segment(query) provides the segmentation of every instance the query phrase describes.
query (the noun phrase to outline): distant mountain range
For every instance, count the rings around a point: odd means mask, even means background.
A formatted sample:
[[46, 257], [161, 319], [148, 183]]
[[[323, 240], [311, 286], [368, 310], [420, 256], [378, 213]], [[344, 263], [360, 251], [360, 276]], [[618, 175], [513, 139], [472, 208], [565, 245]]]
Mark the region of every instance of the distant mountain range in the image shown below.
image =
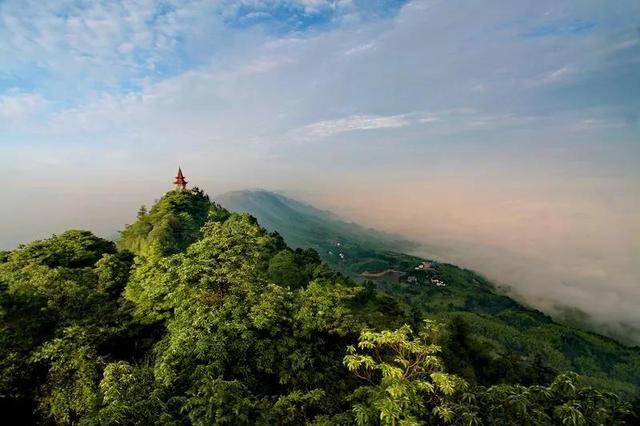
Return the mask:
[[316, 249], [324, 260], [333, 266], [343, 270], [346, 265], [357, 268], [353, 272], [361, 272], [354, 264], [366, 257], [366, 252], [407, 252], [417, 247], [418, 244], [404, 237], [364, 227], [355, 223], [346, 221], [334, 213], [316, 208], [310, 205], [274, 192], [262, 190], [244, 190], [225, 193], [216, 197], [216, 201], [228, 210], [238, 212], [247, 212], [254, 216], [265, 229], [279, 232], [290, 246], [304, 248], [310, 247]]

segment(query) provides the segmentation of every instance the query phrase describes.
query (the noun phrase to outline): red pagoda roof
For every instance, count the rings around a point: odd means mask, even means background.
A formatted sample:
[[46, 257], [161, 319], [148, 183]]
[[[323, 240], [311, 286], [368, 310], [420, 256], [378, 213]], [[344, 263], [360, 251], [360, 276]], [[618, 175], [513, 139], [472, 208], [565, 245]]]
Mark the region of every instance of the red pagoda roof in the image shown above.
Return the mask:
[[188, 183], [185, 179], [180, 167], [179, 168], [178, 173], [176, 177], [176, 179], [174, 183], [175, 185], [179, 185], [183, 187]]

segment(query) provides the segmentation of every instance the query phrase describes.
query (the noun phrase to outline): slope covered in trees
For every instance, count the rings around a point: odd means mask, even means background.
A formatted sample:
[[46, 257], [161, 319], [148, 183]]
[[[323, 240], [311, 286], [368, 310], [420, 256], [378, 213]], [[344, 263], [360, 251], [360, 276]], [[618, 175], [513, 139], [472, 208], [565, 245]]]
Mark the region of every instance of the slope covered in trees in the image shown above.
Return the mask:
[[[637, 393], [640, 383], [640, 349], [627, 347], [609, 338], [558, 323], [548, 316], [497, 292], [492, 283], [472, 271], [461, 269], [453, 265], [431, 262], [430, 268], [416, 269], [425, 260], [404, 254], [380, 239], [363, 240], [359, 233], [348, 232], [345, 228], [336, 229], [333, 223], [342, 223], [332, 214], [268, 191], [238, 191], [222, 197], [224, 204], [242, 209], [262, 220], [277, 224], [277, 229], [288, 243], [304, 241], [311, 247], [317, 248], [322, 259], [333, 267], [353, 279], [362, 282], [365, 278], [360, 273], [393, 270], [398, 272], [377, 277], [370, 276], [378, 290], [402, 300], [411, 309], [446, 323], [455, 320], [471, 335], [473, 351], [481, 347], [499, 362], [487, 366], [486, 360], [475, 360], [486, 364], [472, 374], [465, 365], [471, 355], [461, 354], [466, 361], [454, 360], [460, 352], [457, 348], [448, 355], [452, 365], [460, 365], [460, 371], [468, 380], [490, 383], [496, 380], [496, 372], [503, 376], [500, 380], [507, 380], [512, 375], [522, 378], [528, 368], [514, 366], [513, 372], [508, 372], [509, 360], [521, 359], [526, 364], [536, 364], [557, 371], [578, 371], [589, 383], [630, 397]], [[300, 224], [322, 222], [314, 228], [331, 229], [327, 233], [319, 235], [315, 230]], [[297, 215], [293, 223], [288, 220], [292, 209]]]
[[[161, 254], [171, 254], [182, 251], [201, 236], [201, 229], [206, 221], [211, 210], [211, 203], [208, 196], [195, 187], [192, 191], [172, 191], [166, 194], [148, 212], [143, 205], [138, 213], [136, 222], [125, 227], [118, 242], [118, 246], [122, 249], [129, 250], [135, 253], [140, 253], [146, 249], [156, 250]], [[218, 209], [221, 215], [228, 214], [222, 209]]]
[[[278, 234], [265, 231], [250, 215], [231, 213], [210, 202], [201, 191], [172, 191], [125, 229], [117, 246], [86, 231], [71, 231], [3, 253], [0, 259], [0, 406], [11, 424], [266, 424], [390, 424], [630, 424], [636, 419], [630, 404], [613, 395], [585, 385], [582, 377], [567, 373], [558, 375], [545, 365], [518, 356], [504, 360], [470, 331], [469, 321], [457, 316], [434, 321], [426, 303], [409, 304], [403, 299], [378, 290], [373, 283], [359, 283], [331, 269], [313, 249], [290, 249]], [[501, 373], [495, 362], [510, 367], [510, 376]], [[495, 374], [478, 379], [482, 372], [494, 369]]]
[[331, 256], [337, 265], [339, 258], [338, 253], [342, 252], [350, 257], [354, 255], [362, 257], [362, 251], [369, 249], [401, 251], [408, 251], [417, 245], [400, 236], [386, 233], [363, 227], [357, 224], [343, 220], [333, 213], [315, 208], [309, 205], [277, 193], [261, 190], [245, 190], [231, 192], [220, 195], [216, 200], [224, 207], [235, 212], [246, 212], [257, 218], [260, 224], [268, 230], [281, 233], [289, 245], [296, 248], [313, 248], [326, 257], [330, 251], [334, 254]]

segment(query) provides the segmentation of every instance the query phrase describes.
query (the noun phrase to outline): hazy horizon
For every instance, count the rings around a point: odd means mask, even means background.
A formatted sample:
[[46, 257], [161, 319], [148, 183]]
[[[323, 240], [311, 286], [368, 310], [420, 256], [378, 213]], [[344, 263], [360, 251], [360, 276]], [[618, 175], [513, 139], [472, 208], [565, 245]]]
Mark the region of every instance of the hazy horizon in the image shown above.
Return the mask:
[[10, 0], [0, 3], [0, 196], [0, 250], [72, 228], [86, 228], [107, 237], [133, 220], [140, 204], [150, 205], [168, 189], [179, 164], [190, 182], [213, 195], [236, 189], [259, 187], [284, 192], [369, 226], [406, 235], [424, 245], [423, 253], [473, 268], [517, 292], [535, 306], [552, 313], [559, 306], [575, 307], [618, 333], [640, 341], [640, 153], [640, 1], [455, 2], [451, 1], [347, 0], [192, 1], [149, 0], [113, 2], [43, 2]]

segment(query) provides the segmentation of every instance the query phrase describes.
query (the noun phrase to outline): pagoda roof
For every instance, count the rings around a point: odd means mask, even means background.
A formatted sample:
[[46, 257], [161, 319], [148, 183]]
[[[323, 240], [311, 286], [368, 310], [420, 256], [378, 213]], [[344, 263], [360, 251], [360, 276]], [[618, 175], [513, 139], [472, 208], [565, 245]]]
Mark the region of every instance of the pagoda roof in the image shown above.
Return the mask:
[[186, 181], [184, 176], [180, 167], [179, 167], [175, 182], [174, 183], [178, 185], [186, 185], [187, 181]]

